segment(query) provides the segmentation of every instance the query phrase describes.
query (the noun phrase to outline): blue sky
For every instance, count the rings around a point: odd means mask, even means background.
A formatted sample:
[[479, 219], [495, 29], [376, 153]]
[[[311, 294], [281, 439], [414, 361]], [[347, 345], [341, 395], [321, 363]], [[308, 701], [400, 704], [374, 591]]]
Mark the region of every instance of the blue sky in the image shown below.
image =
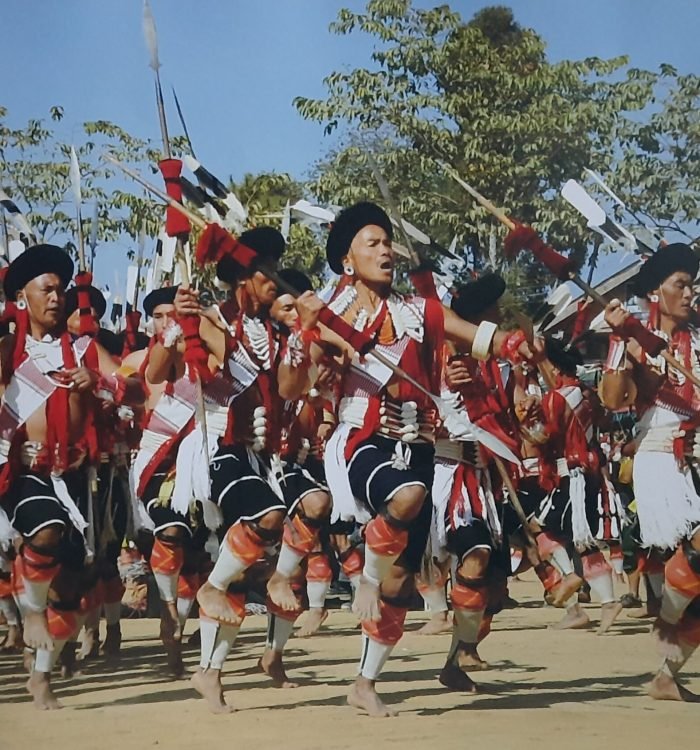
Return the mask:
[[[243, 173], [275, 169], [302, 178], [329, 146], [320, 126], [300, 119], [291, 103], [295, 95], [323, 96], [322, 78], [334, 70], [368, 65], [373, 41], [359, 33], [344, 38], [329, 33], [328, 26], [342, 6], [361, 11], [363, 0], [151, 0], [158, 29], [162, 74], [172, 132], [179, 132], [169, 90], [175, 84], [199, 159], [215, 173], [240, 179]], [[17, 126], [30, 117], [47, 116], [50, 105], [63, 105], [66, 117], [55, 128], [67, 140], [77, 138], [81, 122], [103, 118], [114, 121], [136, 136], [159, 138], [159, 131], [147, 54], [142, 36], [142, 0], [0, 0], [0, 22], [4, 70], [0, 104], [8, 108], [10, 123]], [[700, 61], [697, 38], [700, 4], [695, 0], [512, 0], [509, 4], [521, 24], [532, 27], [546, 39], [551, 60], [628, 54], [636, 67], [656, 68], [662, 61], [673, 64], [682, 72], [697, 73]], [[466, 19], [487, 3], [461, 0], [449, 4]], [[420, 0], [414, 4], [429, 7], [438, 3]]]

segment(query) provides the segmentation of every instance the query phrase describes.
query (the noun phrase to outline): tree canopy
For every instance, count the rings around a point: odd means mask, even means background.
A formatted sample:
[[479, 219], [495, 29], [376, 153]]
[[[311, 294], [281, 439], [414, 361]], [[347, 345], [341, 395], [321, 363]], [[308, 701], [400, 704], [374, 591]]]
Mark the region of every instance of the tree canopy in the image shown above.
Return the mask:
[[[581, 264], [598, 242], [586, 227], [585, 222], [559, 195], [560, 186], [569, 178], [580, 179], [586, 166], [602, 173], [634, 209], [643, 208], [662, 223], [677, 226], [697, 221], [698, 77], [680, 76], [668, 65], [655, 72], [630, 68], [628, 58], [548, 61], [544, 40], [533, 30], [519, 26], [508, 7], [485, 8], [467, 23], [446, 5], [427, 10], [414, 8], [408, 0], [370, 0], [362, 13], [342, 9], [331, 28], [337, 34], [367, 33], [377, 42], [367, 67], [330, 73], [324, 80], [328, 95], [323, 99], [296, 98], [295, 104], [302, 117], [324, 124], [326, 134], [336, 134], [336, 143], [316, 166], [312, 190], [323, 200], [346, 205], [362, 198], [380, 198], [363, 154], [371, 149], [397, 196], [404, 216], [445, 244], [455, 235], [475, 254], [477, 266], [486, 257], [495, 221], [440, 169], [436, 160], [447, 162], [469, 183], [521, 221], [532, 224], [559, 248], [570, 250]], [[541, 268], [522, 268], [526, 289], [544, 280]]]

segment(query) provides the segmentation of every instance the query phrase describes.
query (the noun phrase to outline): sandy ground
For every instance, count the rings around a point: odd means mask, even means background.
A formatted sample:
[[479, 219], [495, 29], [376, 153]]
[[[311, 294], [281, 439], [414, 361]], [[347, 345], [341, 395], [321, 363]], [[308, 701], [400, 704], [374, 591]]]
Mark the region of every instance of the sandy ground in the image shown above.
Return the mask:
[[[311, 639], [291, 639], [288, 648], [288, 672], [302, 683], [297, 689], [274, 689], [255, 668], [265, 634], [265, 617], [247, 618], [223, 681], [229, 700], [239, 711], [225, 716], [212, 716], [185, 681], [171, 682], [162, 672], [163, 659], [156, 638], [156, 620], [128, 621], [124, 624], [125, 642], [121, 664], [109, 670], [101, 660], [91, 663], [82, 678], [68, 682], [55, 678], [56, 692], [66, 708], [53, 713], [37, 712], [28, 700], [17, 656], [0, 655], [0, 748], [44, 747], [49, 736], [53, 747], [81, 749], [149, 748], [160, 745], [173, 750], [232, 746], [288, 749], [393, 747], [464, 748], [475, 741], [505, 750], [555, 747], [570, 750], [592, 747], [595, 740], [607, 740], [616, 749], [672, 746], [689, 743], [700, 725], [700, 706], [653, 701], [644, 695], [643, 685], [656, 665], [647, 623], [628, 619], [624, 613], [611, 635], [599, 637], [592, 631], [557, 632], [546, 628], [560, 617], [560, 611], [540, 606], [540, 588], [529, 580], [513, 582], [511, 593], [522, 605], [499, 615], [481, 652], [494, 668], [474, 676], [483, 688], [481, 696], [447, 693], [435, 679], [449, 644], [449, 635], [422, 637], [414, 632], [426, 615], [410, 613], [407, 631], [388, 665], [379, 691], [401, 712], [397, 719], [370, 719], [345, 704], [345, 695], [353, 678], [359, 650], [359, 637], [351, 614], [333, 610], [322, 632]], [[685, 667], [687, 687], [700, 692], [700, 654]], [[188, 668], [194, 668], [198, 655], [190, 648], [186, 655]], [[596, 606], [586, 608], [592, 619], [598, 615]], [[188, 634], [196, 625], [188, 622]]]

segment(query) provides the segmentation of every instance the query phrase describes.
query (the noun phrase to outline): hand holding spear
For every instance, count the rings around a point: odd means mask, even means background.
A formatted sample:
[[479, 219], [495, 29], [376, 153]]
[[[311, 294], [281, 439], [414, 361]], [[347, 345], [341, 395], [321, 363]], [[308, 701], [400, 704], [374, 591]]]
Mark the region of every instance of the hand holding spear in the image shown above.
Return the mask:
[[[505, 242], [505, 252], [508, 257], [514, 258], [520, 250], [527, 249], [561, 281], [571, 281], [589, 297], [605, 309], [608, 304], [604, 297], [586, 282], [576, 273], [574, 261], [562, 255], [545, 243], [535, 230], [528, 226], [515, 221], [467, 183], [447, 164], [439, 162], [443, 169], [488, 211], [510, 230]], [[635, 339], [650, 356], [662, 356], [668, 365], [682, 374], [700, 388], [700, 379], [688, 368], [677, 360], [668, 350], [666, 341], [645, 328], [639, 319], [629, 315], [624, 322], [619, 332], [622, 336]]]

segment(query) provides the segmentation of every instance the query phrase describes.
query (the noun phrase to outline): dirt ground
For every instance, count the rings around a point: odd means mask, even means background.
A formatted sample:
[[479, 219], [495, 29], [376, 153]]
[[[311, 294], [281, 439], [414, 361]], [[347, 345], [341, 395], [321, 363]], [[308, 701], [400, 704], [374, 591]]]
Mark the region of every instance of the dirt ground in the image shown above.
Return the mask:
[[[321, 633], [310, 639], [291, 639], [288, 648], [288, 673], [302, 683], [297, 689], [274, 689], [255, 667], [265, 635], [265, 617], [247, 618], [234, 653], [229, 657], [224, 683], [228, 699], [239, 711], [228, 715], [212, 716], [185, 681], [171, 682], [162, 671], [163, 660], [156, 638], [156, 620], [127, 621], [124, 625], [125, 642], [120, 665], [108, 669], [101, 659], [90, 664], [81, 678], [68, 682], [55, 678], [56, 693], [66, 708], [52, 713], [36, 712], [29, 700], [17, 656], [0, 655], [0, 748], [7, 749], [51, 746], [76, 750], [139, 750], [160, 745], [171, 750], [232, 746], [297, 750], [382, 747], [462, 749], [475, 741], [505, 750], [555, 747], [570, 750], [592, 747], [595, 740], [608, 740], [615, 749], [669, 747], [690, 742], [700, 724], [700, 706], [655, 702], [644, 695], [643, 685], [658, 662], [653, 652], [648, 621], [629, 620], [624, 613], [610, 635], [598, 638], [593, 630], [561, 632], [546, 629], [561, 616], [560, 611], [540, 605], [540, 586], [530, 580], [513, 582], [511, 593], [522, 605], [499, 615], [480, 653], [494, 668], [474, 676], [484, 690], [478, 697], [445, 692], [436, 678], [449, 644], [449, 635], [425, 637], [414, 632], [426, 615], [410, 613], [407, 631], [388, 664], [379, 692], [401, 712], [396, 719], [370, 719], [345, 704], [345, 696], [354, 675], [359, 652], [359, 637], [352, 614], [333, 610]], [[686, 686], [700, 692], [700, 654], [685, 667]], [[194, 668], [198, 653], [189, 647], [186, 657], [188, 668]], [[595, 605], [585, 607], [592, 619], [598, 615]], [[191, 634], [196, 624], [189, 622], [186, 631]]]

